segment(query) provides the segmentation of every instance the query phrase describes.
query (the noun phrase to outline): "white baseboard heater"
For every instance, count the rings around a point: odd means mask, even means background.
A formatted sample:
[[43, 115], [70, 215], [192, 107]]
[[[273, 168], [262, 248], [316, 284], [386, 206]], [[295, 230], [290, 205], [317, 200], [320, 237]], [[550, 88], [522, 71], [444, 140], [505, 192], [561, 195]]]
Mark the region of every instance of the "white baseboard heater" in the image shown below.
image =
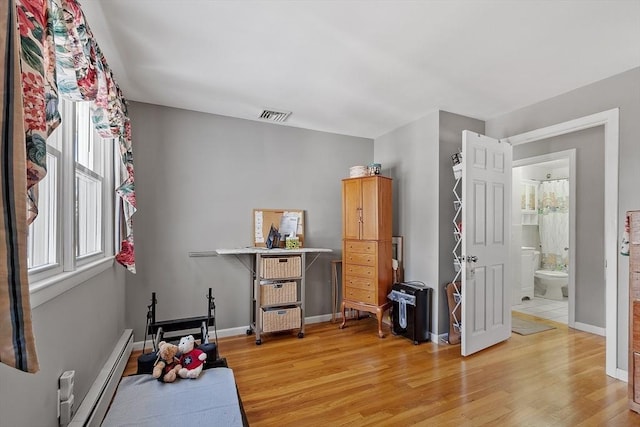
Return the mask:
[[68, 426], [71, 427], [87, 427], [100, 426], [115, 392], [128, 361], [130, 355], [132, 351], [133, 341], [133, 329], [126, 329], [123, 333], [116, 346], [95, 380], [72, 419]]

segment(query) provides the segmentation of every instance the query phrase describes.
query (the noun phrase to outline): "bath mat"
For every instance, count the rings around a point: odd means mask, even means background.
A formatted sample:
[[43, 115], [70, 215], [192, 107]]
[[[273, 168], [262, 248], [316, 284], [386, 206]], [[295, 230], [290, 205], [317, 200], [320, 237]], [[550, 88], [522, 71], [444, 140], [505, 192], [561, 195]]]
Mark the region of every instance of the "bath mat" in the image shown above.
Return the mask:
[[543, 323], [521, 319], [516, 317], [512, 317], [512, 331], [521, 335], [528, 335], [548, 330], [554, 329], [556, 328]]

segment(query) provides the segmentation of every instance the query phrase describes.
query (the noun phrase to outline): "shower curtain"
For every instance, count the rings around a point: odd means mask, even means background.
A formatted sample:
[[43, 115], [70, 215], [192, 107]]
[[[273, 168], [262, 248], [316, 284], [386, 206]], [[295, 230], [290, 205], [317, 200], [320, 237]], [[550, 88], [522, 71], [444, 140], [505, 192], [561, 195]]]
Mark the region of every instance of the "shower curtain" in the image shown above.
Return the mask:
[[543, 269], [548, 270], [567, 271], [568, 267], [569, 225], [569, 183], [568, 179], [558, 179], [560, 180], [547, 181], [541, 182], [539, 190], [539, 229], [541, 248], [541, 260]]

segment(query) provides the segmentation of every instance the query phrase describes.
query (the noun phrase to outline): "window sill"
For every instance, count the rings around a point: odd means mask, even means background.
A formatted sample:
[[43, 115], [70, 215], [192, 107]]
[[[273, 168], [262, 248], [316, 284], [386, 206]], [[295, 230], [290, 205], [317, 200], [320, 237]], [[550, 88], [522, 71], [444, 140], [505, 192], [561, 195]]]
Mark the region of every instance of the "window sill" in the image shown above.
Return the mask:
[[65, 272], [30, 284], [30, 301], [32, 309], [83, 283], [114, 265], [115, 256], [110, 256], [82, 266], [71, 272]]

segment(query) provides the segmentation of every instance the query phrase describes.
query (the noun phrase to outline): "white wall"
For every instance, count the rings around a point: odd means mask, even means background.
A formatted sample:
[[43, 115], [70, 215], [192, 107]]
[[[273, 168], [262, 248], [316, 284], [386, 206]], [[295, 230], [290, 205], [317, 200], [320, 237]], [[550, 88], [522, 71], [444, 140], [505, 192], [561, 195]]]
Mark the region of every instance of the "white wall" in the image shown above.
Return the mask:
[[[640, 192], [637, 187], [640, 177], [640, 170], [638, 166], [640, 159], [640, 120], [640, 67], [628, 71], [542, 102], [487, 121], [487, 134], [494, 137], [505, 137], [619, 107], [620, 116], [619, 123], [619, 195], [618, 213], [619, 236], [622, 234], [625, 211], [640, 208]], [[618, 263], [618, 356], [617, 367], [623, 370], [627, 370], [628, 326], [628, 261], [626, 257], [618, 256]], [[592, 185], [587, 175], [587, 182], [579, 178], [578, 184]], [[597, 166], [590, 165], [586, 169], [595, 172]], [[577, 229], [578, 236], [587, 232]], [[577, 154], [578, 162], [581, 155]]]
[[0, 426], [15, 427], [33, 427], [58, 426], [57, 413], [57, 401], [58, 379], [63, 372], [69, 370], [76, 370], [74, 391], [77, 408], [113, 350], [124, 329], [124, 268], [118, 265], [114, 266], [84, 283], [33, 309], [32, 318], [40, 371], [34, 374], [28, 374], [0, 364]]

